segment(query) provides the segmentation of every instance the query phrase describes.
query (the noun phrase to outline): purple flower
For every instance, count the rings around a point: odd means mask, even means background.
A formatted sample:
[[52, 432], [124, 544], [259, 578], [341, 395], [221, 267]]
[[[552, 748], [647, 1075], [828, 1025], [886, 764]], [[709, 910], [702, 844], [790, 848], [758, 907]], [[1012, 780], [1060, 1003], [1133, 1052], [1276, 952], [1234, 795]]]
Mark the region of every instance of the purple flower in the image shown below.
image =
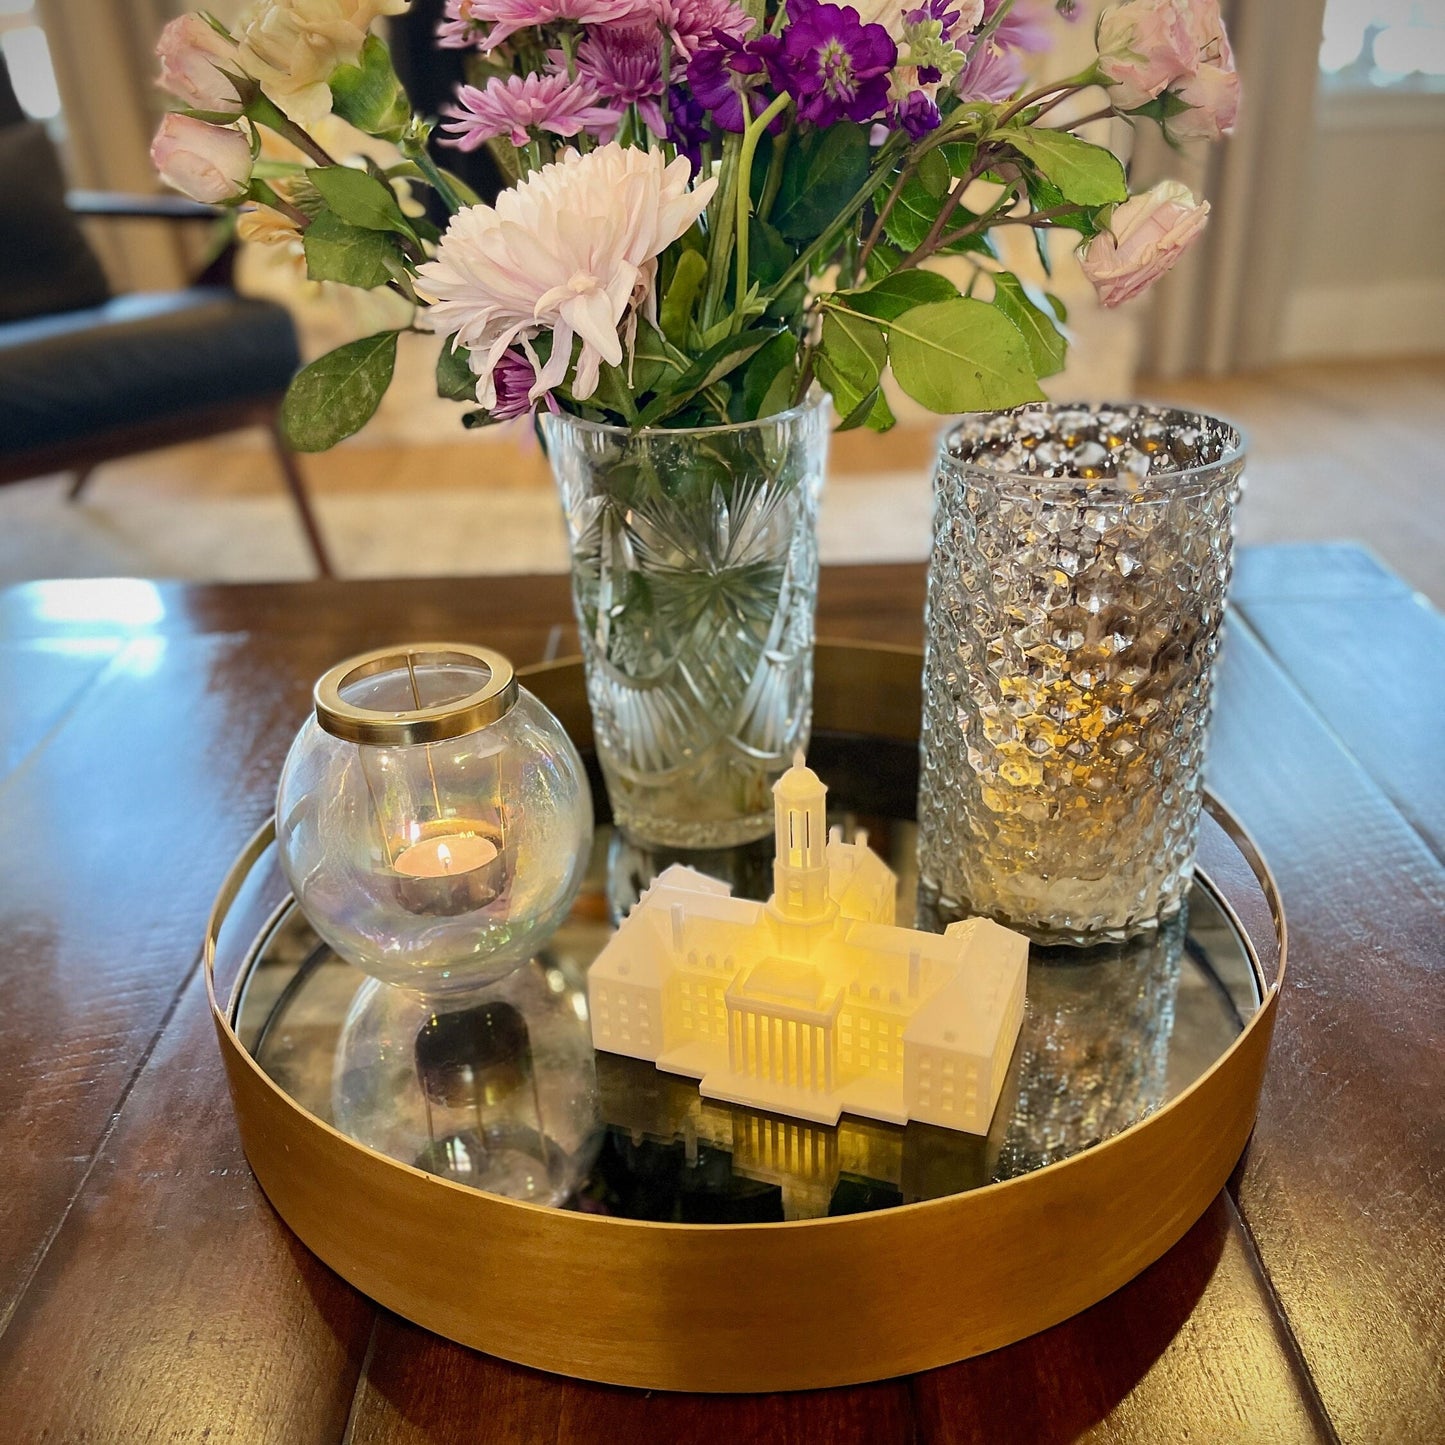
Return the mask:
[[976, 43], [970, 48], [964, 65], [955, 79], [954, 88], [961, 99], [999, 101], [1013, 95], [1024, 78], [1024, 69], [1016, 51], [1003, 49], [990, 38], [982, 43]]
[[[709, 115], [706, 108], [689, 87], [679, 85], [672, 87], [669, 96], [667, 139], [689, 160], [694, 175], [700, 174], [703, 166], [703, 146], [710, 137]], [[737, 113], [741, 116], [740, 103]]]
[[[651, 26], [597, 26], [589, 30], [576, 53], [576, 70], [578, 79], [588, 84], [604, 102], [620, 108], [635, 104], [643, 120], [655, 135], [661, 136], [665, 129], [660, 100], [664, 90], [661, 31]], [[554, 51], [549, 57], [555, 67], [566, 70], [565, 55]]]
[[781, 52], [770, 65], [775, 85], [793, 95], [799, 118], [823, 128], [845, 118], [863, 123], [888, 110], [889, 73], [898, 59], [896, 44], [882, 25], [863, 24], [856, 9], [813, 0], [788, 0], [788, 24], [783, 33]]
[[529, 144], [534, 130], [544, 130], [567, 138], [581, 131], [603, 132], [617, 126], [621, 113], [598, 105], [598, 92], [585, 80], [572, 81], [565, 75], [531, 75], [493, 78], [484, 89], [464, 84], [457, 92], [458, 104], [449, 108], [443, 129], [450, 139], [446, 142], [464, 151], [474, 150], [488, 140], [505, 134], [517, 148]]
[[713, 36], [714, 42], [699, 51], [687, 65], [686, 79], [695, 99], [709, 112], [721, 130], [737, 133], [744, 130], [743, 96], [748, 97], [749, 119], [762, 111], [767, 102], [757, 89], [766, 68], [765, 55], [777, 49], [776, 37], [764, 37], [746, 44], [720, 32]]
[[894, 123], [904, 129], [913, 141], [918, 141], [941, 125], [941, 115], [934, 101], [924, 91], [912, 91], [896, 107]]
[[[495, 402], [490, 411], [491, 418], [496, 422], [508, 421], [528, 414], [534, 409], [530, 393], [536, 382], [536, 373], [532, 362], [520, 352], [508, 348], [499, 359], [492, 373], [492, 379], [495, 390]], [[555, 406], [549, 393], [544, 397], [549, 405]]]

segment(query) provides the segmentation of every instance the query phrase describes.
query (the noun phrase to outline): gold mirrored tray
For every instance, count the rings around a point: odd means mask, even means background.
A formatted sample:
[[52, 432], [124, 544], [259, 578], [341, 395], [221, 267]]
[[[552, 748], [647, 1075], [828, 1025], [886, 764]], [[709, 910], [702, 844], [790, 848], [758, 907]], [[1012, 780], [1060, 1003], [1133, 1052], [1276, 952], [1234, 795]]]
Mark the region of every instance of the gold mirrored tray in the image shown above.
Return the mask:
[[[445, 1051], [423, 1050], [411, 997], [368, 981], [321, 946], [287, 894], [267, 830], [247, 849], [219, 898], [206, 953], [217, 1026], [247, 1157], [278, 1212], [318, 1255], [381, 1304], [456, 1340], [535, 1367], [665, 1390], [763, 1390], [817, 1387], [909, 1373], [997, 1347], [1067, 1317], [1126, 1282], [1185, 1232], [1223, 1184], [1252, 1127], [1284, 961], [1284, 922], [1268, 870], [1224, 809], [1211, 798], [1202, 824], [1198, 874], [1186, 918], [1143, 942], [1094, 950], [1034, 949], [1030, 959], [1027, 1020], [987, 1137], [913, 1124], [904, 1129], [845, 1116], [834, 1129], [701, 1099], [695, 1085], [640, 1062], [590, 1050], [584, 976], [612, 923], [670, 856], [648, 854], [600, 825], [590, 872], [569, 921], [545, 952], [504, 987], [534, 1023], [526, 1060], [502, 1060], [509, 1078], [525, 1078], [549, 1127], [542, 1173], [503, 1182], [514, 1198], [476, 1189], [476, 1132], [449, 1135], [431, 1107], [427, 1069], [448, 1068]], [[844, 828], [862, 826], [900, 874], [900, 917], [911, 913], [919, 655], [902, 649], [820, 645], [811, 756]], [[589, 732], [579, 663], [562, 663], [521, 675], [585, 745]], [[766, 844], [699, 861], [747, 894], [770, 886]]]

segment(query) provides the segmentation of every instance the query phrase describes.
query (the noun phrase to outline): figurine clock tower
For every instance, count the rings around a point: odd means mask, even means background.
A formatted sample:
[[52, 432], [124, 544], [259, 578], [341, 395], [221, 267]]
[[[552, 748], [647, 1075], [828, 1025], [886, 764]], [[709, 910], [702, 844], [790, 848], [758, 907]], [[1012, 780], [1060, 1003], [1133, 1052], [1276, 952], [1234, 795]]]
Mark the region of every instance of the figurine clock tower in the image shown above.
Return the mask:
[[769, 908], [779, 925], [780, 941], [789, 945], [786, 951], [796, 957], [808, 957], [816, 933], [830, 929], [838, 911], [829, 893], [829, 873], [827, 859], [826, 786], [805, 764], [800, 750], [793, 763], [774, 786], [776, 845], [773, 897]]

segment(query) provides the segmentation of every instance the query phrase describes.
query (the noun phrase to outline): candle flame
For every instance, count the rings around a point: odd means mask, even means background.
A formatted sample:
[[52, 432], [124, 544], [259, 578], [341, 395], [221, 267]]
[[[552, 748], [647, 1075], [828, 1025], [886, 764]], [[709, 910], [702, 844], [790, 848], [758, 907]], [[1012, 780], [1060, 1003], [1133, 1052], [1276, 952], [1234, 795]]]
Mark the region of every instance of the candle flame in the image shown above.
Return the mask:
[[438, 844], [437, 851], [437, 858], [444, 872], [450, 873], [452, 867], [452, 858], [451, 851], [447, 844], [443, 842]]

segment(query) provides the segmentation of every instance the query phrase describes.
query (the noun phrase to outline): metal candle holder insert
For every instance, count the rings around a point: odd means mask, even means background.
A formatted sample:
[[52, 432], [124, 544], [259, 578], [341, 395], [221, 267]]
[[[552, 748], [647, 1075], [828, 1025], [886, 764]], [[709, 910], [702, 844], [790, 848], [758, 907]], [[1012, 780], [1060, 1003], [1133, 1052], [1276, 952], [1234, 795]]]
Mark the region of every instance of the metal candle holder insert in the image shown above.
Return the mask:
[[[315, 717], [324, 731], [357, 745], [388, 869], [398, 902], [411, 914], [449, 918], [487, 906], [508, 884], [505, 814], [497, 769], [491, 798], [444, 798], [434, 751], [503, 717], [517, 699], [517, 683], [509, 660], [487, 649], [451, 643], [385, 648], [346, 661], [324, 675], [315, 686]], [[400, 709], [375, 705], [356, 696], [366, 680], [399, 674], [404, 669], [413, 706]], [[425, 696], [427, 678], [458, 667], [476, 671], [479, 665], [488, 675], [482, 686], [429, 703]]]

